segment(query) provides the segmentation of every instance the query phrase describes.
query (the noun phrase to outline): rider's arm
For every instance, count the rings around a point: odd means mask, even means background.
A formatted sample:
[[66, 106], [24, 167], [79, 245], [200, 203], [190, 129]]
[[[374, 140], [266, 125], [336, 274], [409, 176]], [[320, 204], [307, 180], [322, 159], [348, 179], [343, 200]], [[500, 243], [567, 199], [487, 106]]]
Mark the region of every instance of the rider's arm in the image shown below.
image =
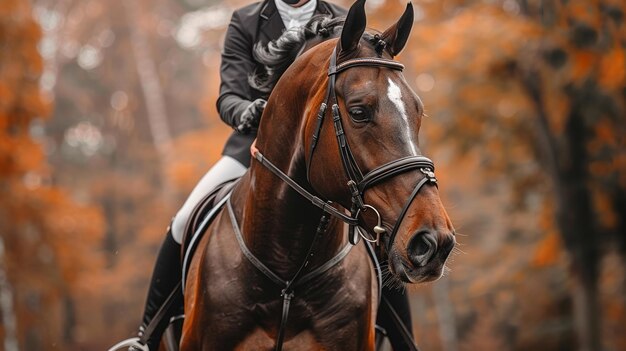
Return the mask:
[[251, 103], [251, 97], [250, 86], [248, 82], [248, 76], [254, 70], [255, 66], [252, 56], [252, 49], [253, 45], [252, 38], [245, 30], [237, 12], [234, 12], [226, 33], [224, 47], [221, 58], [220, 76], [221, 80], [220, 89], [220, 95], [217, 101], [217, 107], [219, 115], [224, 122], [235, 128], [240, 124], [240, 117], [244, 111]]

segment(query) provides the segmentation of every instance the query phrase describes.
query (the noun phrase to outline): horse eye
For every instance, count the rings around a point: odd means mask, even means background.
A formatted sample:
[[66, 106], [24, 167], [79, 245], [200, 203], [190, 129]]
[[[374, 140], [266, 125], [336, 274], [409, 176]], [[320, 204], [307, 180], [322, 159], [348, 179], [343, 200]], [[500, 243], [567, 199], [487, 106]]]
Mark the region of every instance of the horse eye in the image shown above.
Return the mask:
[[360, 107], [356, 107], [349, 109], [350, 118], [355, 122], [361, 123], [369, 121], [369, 115], [366, 110]]

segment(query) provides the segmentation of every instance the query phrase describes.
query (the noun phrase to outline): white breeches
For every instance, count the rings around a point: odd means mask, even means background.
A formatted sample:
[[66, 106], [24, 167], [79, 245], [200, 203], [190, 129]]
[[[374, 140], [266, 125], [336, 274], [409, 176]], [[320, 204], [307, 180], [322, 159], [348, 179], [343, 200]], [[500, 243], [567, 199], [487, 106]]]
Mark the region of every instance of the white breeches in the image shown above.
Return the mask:
[[228, 180], [240, 177], [244, 174], [247, 168], [238, 161], [231, 157], [227, 156], [223, 156], [202, 178], [195, 187], [183, 205], [174, 218], [171, 225], [172, 236], [178, 244], [182, 243], [185, 226], [193, 210], [197, 204], [202, 198], [213, 190], [218, 185]]

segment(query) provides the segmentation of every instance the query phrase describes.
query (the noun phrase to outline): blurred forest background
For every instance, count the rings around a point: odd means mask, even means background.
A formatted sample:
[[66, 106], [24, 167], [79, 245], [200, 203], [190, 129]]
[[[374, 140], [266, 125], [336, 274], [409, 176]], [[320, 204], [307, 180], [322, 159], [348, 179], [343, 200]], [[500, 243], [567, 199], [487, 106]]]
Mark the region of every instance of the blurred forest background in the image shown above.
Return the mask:
[[[409, 44], [399, 59], [407, 65], [406, 78], [425, 102], [428, 115], [421, 129], [422, 150], [436, 162], [441, 194], [458, 231], [461, 251], [450, 264], [451, 272], [437, 283], [421, 286], [411, 292], [415, 336], [422, 350], [462, 351], [477, 350], [626, 350], [626, 3], [622, 0], [414, 0], [416, 21]], [[220, 54], [224, 31], [233, 9], [247, 3], [241, 0], [0, 0], [0, 350], [100, 350], [136, 332], [155, 255], [169, 221], [194, 184], [217, 159], [229, 130], [219, 119], [215, 108]], [[395, 21], [403, 9], [405, 0], [368, 0], [369, 26], [382, 30]]]

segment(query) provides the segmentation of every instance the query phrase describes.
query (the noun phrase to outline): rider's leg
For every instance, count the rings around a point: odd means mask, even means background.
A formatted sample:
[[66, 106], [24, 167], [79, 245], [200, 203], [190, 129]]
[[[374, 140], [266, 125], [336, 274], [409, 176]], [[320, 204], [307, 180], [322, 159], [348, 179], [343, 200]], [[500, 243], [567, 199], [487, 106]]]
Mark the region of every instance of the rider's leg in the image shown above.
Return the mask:
[[[198, 202], [218, 185], [228, 180], [240, 177], [247, 169], [236, 160], [227, 156], [223, 156], [205, 175], [195, 187], [186, 201], [174, 218], [159, 252], [154, 269], [146, 302], [143, 318], [143, 327], [147, 326], [165, 300], [174, 289], [181, 278], [181, 245], [184, 228], [191, 213]], [[159, 342], [171, 316], [165, 316], [150, 338], [148, 344], [150, 350], [157, 350]], [[178, 296], [179, 300], [182, 301], [182, 296]]]
[[[407, 291], [395, 289], [390, 289], [386, 287], [383, 287], [382, 295], [386, 299], [397, 314], [411, 336], [413, 336], [412, 323]], [[380, 307], [377, 319], [377, 324], [386, 330], [390, 342], [394, 351], [400, 351], [411, 350], [402, 335], [399, 329], [394, 323], [388, 311]]]
[[[181, 279], [180, 246], [173, 237], [170, 227], [167, 232], [166, 237], [159, 251], [152, 276], [144, 310], [142, 327], [140, 329], [140, 334], [150, 322], [158, 310], [176, 286]], [[157, 350], [161, 336], [167, 326], [171, 316], [165, 316], [159, 323], [148, 340], [147, 344], [150, 350]], [[182, 294], [179, 293], [174, 303], [179, 305], [182, 301]]]
[[245, 172], [247, 168], [238, 161], [229, 156], [223, 156], [203, 177], [198, 183], [189, 196], [174, 218], [172, 224], [172, 233], [175, 239], [178, 243], [182, 243], [185, 227], [188, 219], [196, 205], [211, 191], [219, 185], [229, 180], [241, 177]]

